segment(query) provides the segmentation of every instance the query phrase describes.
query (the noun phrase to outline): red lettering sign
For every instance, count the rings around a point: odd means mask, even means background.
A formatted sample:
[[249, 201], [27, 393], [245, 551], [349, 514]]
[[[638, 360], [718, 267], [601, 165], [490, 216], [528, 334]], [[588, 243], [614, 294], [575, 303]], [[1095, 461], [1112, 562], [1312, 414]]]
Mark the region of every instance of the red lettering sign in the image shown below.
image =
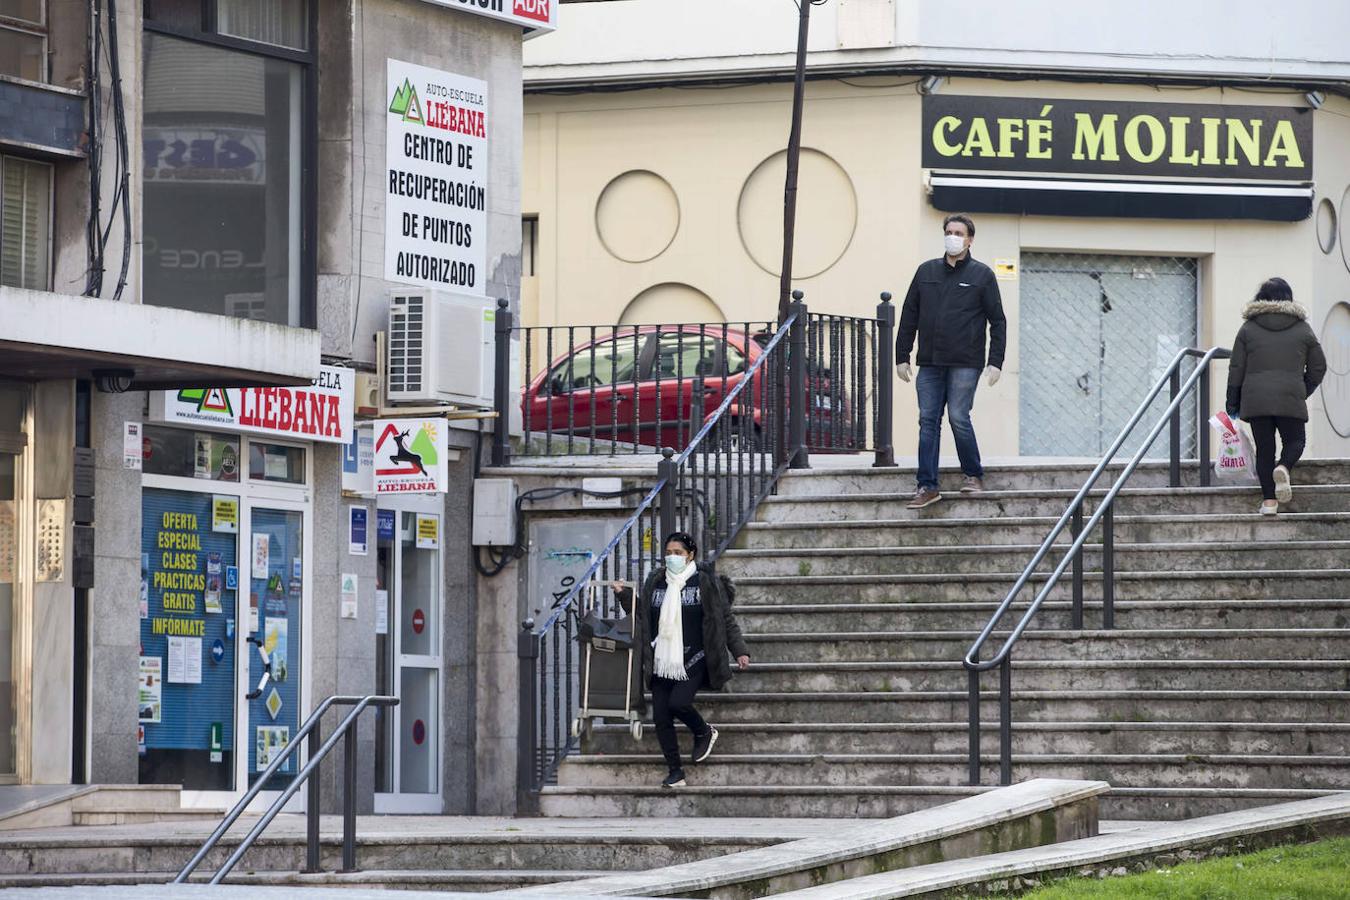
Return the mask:
[[514, 0], [514, 14], [523, 17], [546, 23], [550, 20], [550, 0]]
[[412, 619], [412, 627], [415, 633], [420, 635], [423, 631], [425, 626], [425, 617], [422, 609], [415, 609]]

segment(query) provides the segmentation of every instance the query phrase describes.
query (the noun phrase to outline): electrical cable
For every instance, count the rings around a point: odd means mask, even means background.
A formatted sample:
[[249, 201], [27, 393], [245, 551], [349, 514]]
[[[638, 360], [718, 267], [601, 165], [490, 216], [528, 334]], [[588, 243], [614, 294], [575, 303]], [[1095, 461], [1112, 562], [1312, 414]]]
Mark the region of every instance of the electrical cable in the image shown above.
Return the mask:
[[108, 31], [109, 69], [113, 99], [115, 134], [117, 142], [119, 181], [115, 203], [120, 202], [122, 215], [123, 233], [122, 261], [113, 299], [118, 302], [126, 285], [130, 261], [132, 238], [132, 227], [130, 203], [130, 173], [128, 137], [119, 58], [117, 24], [117, 0], [108, 0]]
[[[582, 488], [561, 487], [557, 488], [537, 488], [520, 494], [515, 501], [516, 540], [512, 546], [500, 549], [495, 547], [475, 548], [474, 559], [475, 568], [483, 577], [491, 578], [501, 573], [511, 561], [523, 557], [526, 551], [526, 543], [522, 507], [525, 502], [538, 502], [568, 495], [575, 497], [582, 496], [605, 499], [613, 499], [638, 494], [645, 494], [651, 489], [643, 487], [636, 487], [613, 492], [593, 491]], [[492, 563], [492, 568], [484, 566], [479, 551], [485, 548]]]
[[91, 31], [87, 78], [90, 97], [89, 118], [89, 146], [88, 159], [90, 175], [90, 209], [86, 235], [88, 268], [83, 296], [97, 296], [101, 291], [103, 268], [103, 256], [100, 238], [101, 146], [100, 115], [101, 107], [101, 51], [102, 45], [101, 0], [90, 0]]

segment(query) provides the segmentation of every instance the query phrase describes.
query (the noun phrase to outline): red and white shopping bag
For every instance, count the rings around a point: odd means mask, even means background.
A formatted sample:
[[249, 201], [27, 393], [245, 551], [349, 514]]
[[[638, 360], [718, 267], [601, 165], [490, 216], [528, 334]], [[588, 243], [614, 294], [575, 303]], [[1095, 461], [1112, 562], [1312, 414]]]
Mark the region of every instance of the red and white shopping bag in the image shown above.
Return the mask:
[[1214, 470], [1217, 477], [1228, 480], [1255, 480], [1255, 461], [1252, 443], [1240, 421], [1235, 421], [1223, 410], [1210, 417], [1209, 421], [1219, 437], [1219, 453], [1214, 462]]

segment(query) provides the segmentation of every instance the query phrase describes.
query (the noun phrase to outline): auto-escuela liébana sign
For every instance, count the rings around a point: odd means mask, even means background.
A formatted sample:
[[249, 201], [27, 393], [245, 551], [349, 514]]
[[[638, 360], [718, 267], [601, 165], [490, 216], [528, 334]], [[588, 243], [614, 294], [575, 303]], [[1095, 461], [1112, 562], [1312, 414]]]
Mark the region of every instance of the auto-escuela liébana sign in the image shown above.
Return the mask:
[[932, 169], [1025, 172], [1294, 181], [1312, 181], [1313, 134], [1312, 109], [1297, 107], [1097, 101], [1033, 98], [986, 97], [937, 94], [923, 98], [923, 167]]

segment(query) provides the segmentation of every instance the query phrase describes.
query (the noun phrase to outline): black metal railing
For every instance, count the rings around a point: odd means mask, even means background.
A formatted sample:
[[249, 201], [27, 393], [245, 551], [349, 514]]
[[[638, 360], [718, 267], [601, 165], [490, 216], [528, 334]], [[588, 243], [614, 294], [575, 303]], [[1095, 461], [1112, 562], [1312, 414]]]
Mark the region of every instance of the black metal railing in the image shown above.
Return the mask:
[[[1102, 626], [1105, 630], [1114, 628], [1115, 569], [1114, 550], [1114, 504], [1119, 494], [1165, 427], [1170, 431], [1169, 485], [1181, 487], [1181, 404], [1198, 383], [1198, 433], [1200, 485], [1209, 486], [1209, 448], [1210, 364], [1213, 359], [1229, 359], [1230, 351], [1218, 347], [1206, 351], [1190, 348], [1179, 351], [1164, 376], [1160, 379], [1114, 441], [1047, 536], [965, 656], [962, 664], [968, 673], [969, 781], [973, 786], [981, 783], [980, 674], [997, 667], [1000, 673], [999, 696], [1000, 784], [1011, 784], [1012, 652], [1017, 642], [1067, 569], [1072, 566], [1071, 629], [1083, 630], [1084, 548], [1097, 525], [1103, 525], [1100, 551], [1103, 598]], [[1072, 542], [996, 654], [985, 662], [980, 660], [981, 651], [1067, 526], [1071, 529]], [[1086, 500], [1100, 478], [1137, 427], [1165, 386], [1169, 388], [1170, 404], [1096, 506], [1086, 524], [1083, 519]], [[1189, 359], [1198, 359], [1193, 372], [1182, 383], [1182, 365]]]
[[[667, 446], [683, 452], [718, 405], [745, 378], [775, 332], [775, 324], [764, 322], [516, 327], [504, 300], [499, 302], [496, 321], [496, 425], [492, 464], [502, 466], [512, 457], [653, 454]], [[813, 314], [805, 319], [806, 445], [808, 452], [855, 453], [873, 450], [879, 465], [893, 465], [891, 400], [895, 310], [884, 293], [875, 319]], [[743, 391], [724, 428], [767, 446], [771, 441], [764, 420], [785, 415], [783, 407], [772, 410], [767, 378], [755, 391]], [[518, 414], [523, 436], [513, 447], [509, 437], [511, 418]], [[520, 410], [511, 409], [510, 384], [521, 384]]]
[[[253, 785], [238, 802], [174, 879], [172, 883], [184, 883], [279, 770], [296, 755], [304, 738], [307, 745], [307, 761], [293, 780], [272, 803], [242, 841], [210, 879], [210, 884], [219, 884], [239, 862], [301, 786], [308, 785], [306, 804], [307, 828], [306, 872], [321, 872], [320, 829], [321, 784], [316, 771], [341, 739], [344, 743], [343, 846], [343, 872], [357, 872], [355, 846], [355, 816], [357, 764], [356, 721], [367, 707], [391, 707], [399, 705], [399, 698], [391, 696], [370, 695], [366, 696], [330, 696], [307, 718], [285, 748], [256, 779]], [[333, 706], [353, 706], [351, 711], [341, 721], [326, 741], [320, 742], [320, 723], [324, 714]]]
[[[577, 622], [583, 590], [600, 590], [599, 611], [605, 615], [617, 615], [612, 595], [602, 586], [621, 580], [637, 591], [662, 555], [664, 535], [676, 530], [688, 531], [696, 538], [705, 558], [715, 560], [733, 541], [786, 469], [806, 459], [806, 355], [808, 313], [797, 292], [787, 321], [773, 333], [739, 380], [718, 401], [708, 414], [698, 416], [699, 426], [681, 453], [664, 447], [654, 485], [590, 566], [540, 617], [524, 621], [519, 639], [521, 723], [518, 754], [519, 809], [532, 810], [539, 791], [552, 780], [563, 759], [576, 748], [578, 739], [570, 725], [579, 708]], [[758, 421], [743, 412], [752, 397], [764, 400]]]

